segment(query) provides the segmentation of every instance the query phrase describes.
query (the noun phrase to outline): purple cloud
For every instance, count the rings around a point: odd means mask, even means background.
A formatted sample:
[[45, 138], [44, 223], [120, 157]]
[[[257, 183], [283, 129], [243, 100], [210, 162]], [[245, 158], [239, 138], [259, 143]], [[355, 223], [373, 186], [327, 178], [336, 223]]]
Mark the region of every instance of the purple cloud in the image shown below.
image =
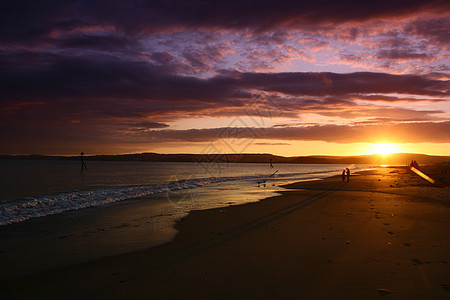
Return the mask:
[[379, 18], [406, 16], [425, 11], [440, 12], [449, 10], [448, 2], [440, 0], [428, 1], [423, 0], [362, 2], [346, 1], [337, 2], [329, 0], [317, 2], [311, 1], [261, 1], [257, 3], [247, 0], [218, 2], [192, 1], [120, 1], [111, 2], [102, 0], [76, 3], [51, 0], [28, 3], [9, 0], [2, 2], [0, 8], [3, 30], [0, 31], [0, 42], [26, 45], [33, 44], [38, 44], [49, 37], [54, 30], [69, 31], [78, 27], [111, 26], [116, 29], [134, 35], [145, 33], [183, 30], [187, 28], [196, 29], [208, 29], [212, 28], [234, 30], [250, 29], [258, 32], [271, 30], [284, 27], [297, 28], [308, 25], [321, 24], [337, 24], [347, 22], [359, 22]]
[[[0, 136], [9, 145], [25, 145], [24, 139], [37, 142], [45, 137], [56, 142], [67, 138], [113, 144], [122, 141], [134, 143], [145, 137], [151, 140], [182, 140], [183, 136], [195, 141], [194, 132], [203, 141], [211, 140], [216, 128], [193, 131], [169, 131], [168, 125], [180, 119], [207, 117], [249, 117], [249, 107], [274, 111], [286, 118], [296, 119], [305, 113], [318, 115], [330, 124], [338, 118], [360, 125], [342, 127], [342, 132], [369, 132], [359, 123], [388, 125], [416, 121], [431, 123], [446, 120], [449, 111], [442, 111], [449, 92], [448, 67], [445, 63], [448, 47], [448, 1], [381, 1], [376, 2], [332, 1], [221, 1], [103, 1], [73, 2], [49, 0], [33, 2], [5, 0], [0, 5]], [[285, 126], [278, 131], [271, 129], [264, 134], [269, 138], [297, 133], [317, 137], [326, 129], [334, 133], [335, 127], [313, 127], [309, 128]], [[336, 72], [297, 72], [309, 68], [323, 70], [333, 66]], [[339, 69], [344, 63], [348, 66], [346, 73]], [[9, 146], [3, 152], [16, 151]], [[419, 102], [426, 107], [413, 106]], [[159, 137], [160, 131], [169, 135]], [[420, 125], [407, 125], [414, 129]]]
[[[322, 141], [340, 143], [366, 142], [371, 143], [381, 142], [412, 143], [428, 142], [439, 143], [450, 143], [450, 122], [434, 123], [408, 123], [384, 125], [320, 125], [297, 127], [251, 128], [235, 128], [240, 130], [240, 134], [232, 137], [239, 139], [262, 139], [279, 140], [302, 141]], [[230, 130], [230, 128], [212, 128], [209, 129], [169, 130], [151, 131], [142, 133], [138, 140], [144, 141], [149, 140], [171, 142], [179, 141], [192, 142], [214, 142], [222, 139], [224, 130]]]

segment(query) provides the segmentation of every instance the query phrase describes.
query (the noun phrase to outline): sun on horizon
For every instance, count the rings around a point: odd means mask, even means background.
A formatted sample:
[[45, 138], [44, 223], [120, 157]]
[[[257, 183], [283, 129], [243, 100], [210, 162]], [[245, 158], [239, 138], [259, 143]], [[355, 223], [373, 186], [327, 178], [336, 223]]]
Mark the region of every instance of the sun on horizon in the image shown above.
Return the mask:
[[377, 144], [373, 144], [371, 148], [368, 150], [368, 154], [377, 154], [385, 156], [385, 155], [389, 155], [389, 154], [401, 152], [401, 151], [400, 147], [396, 144], [392, 143], [375, 143]]

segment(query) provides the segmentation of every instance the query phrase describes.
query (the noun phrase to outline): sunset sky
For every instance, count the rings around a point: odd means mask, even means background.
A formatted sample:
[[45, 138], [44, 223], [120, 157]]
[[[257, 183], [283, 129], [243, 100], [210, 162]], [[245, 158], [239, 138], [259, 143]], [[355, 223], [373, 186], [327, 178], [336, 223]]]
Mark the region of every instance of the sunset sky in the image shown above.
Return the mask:
[[450, 100], [449, 95], [450, 1], [329, 1], [183, 1], [55, 1], [0, 1], [0, 154], [27, 154], [76, 155], [82, 151], [89, 155], [149, 152], [170, 153], [267, 153], [289, 156], [318, 154], [335, 155], [360, 155], [380, 152], [377, 143], [392, 143], [391, 151], [450, 155]]

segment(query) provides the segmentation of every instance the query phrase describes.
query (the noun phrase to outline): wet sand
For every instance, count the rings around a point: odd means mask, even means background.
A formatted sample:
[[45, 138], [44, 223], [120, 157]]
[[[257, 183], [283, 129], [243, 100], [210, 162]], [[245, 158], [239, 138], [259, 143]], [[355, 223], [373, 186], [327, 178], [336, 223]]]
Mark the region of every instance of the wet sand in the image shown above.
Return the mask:
[[177, 224], [178, 235], [172, 242], [142, 251], [109, 257], [73, 266], [46, 271], [27, 276], [1, 281], [2, 296], [6, 298], [137, 298], [292, 298], [315, 299], [374, 299], [382, 297], [397, 299], [448, 299], [450, 295], [450, 198], [448, 168], [423, 168], [424, 172], [438, 181], [434, 186], [403, 168], [381, 168], [376, 170], [363, 172], [350, 178], [350, 183], [342, 182], [340, 176], [317, 181], [295, 183], [280, 195], [255, 203], [218, 209], [192, 212]]

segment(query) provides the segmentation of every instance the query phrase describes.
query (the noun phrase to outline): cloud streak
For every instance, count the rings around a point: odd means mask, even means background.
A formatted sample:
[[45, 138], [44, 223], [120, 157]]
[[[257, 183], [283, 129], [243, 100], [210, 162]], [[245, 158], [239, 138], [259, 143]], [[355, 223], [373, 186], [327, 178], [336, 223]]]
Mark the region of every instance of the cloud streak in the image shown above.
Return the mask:
[[229, 127], [205, 129], [175, 130], [170, 130], [150, 131], [143, 133], [140, 137], [144, 141], [153, 140], [171, 142], [179, 141], [196, 142], [212, 142], [227, 138], [234, 140], [238, 139], [249, 140], [268, 139], [273, 140], [306, 141], [324, 141], [334, 143], [348, 143], [361, 142], [370, 143], [385, 142], [408, 143], [421, 143], [425, 142], [438, 143], [446, 143], [450, 142], [450, 122], [443, 122], [441, 123], [407, 123], [391, 125], [357, 125], [353, 126], [335, 125], [318, 125], [298, 127], [278, 127], [266, 128], [244, 127]]

